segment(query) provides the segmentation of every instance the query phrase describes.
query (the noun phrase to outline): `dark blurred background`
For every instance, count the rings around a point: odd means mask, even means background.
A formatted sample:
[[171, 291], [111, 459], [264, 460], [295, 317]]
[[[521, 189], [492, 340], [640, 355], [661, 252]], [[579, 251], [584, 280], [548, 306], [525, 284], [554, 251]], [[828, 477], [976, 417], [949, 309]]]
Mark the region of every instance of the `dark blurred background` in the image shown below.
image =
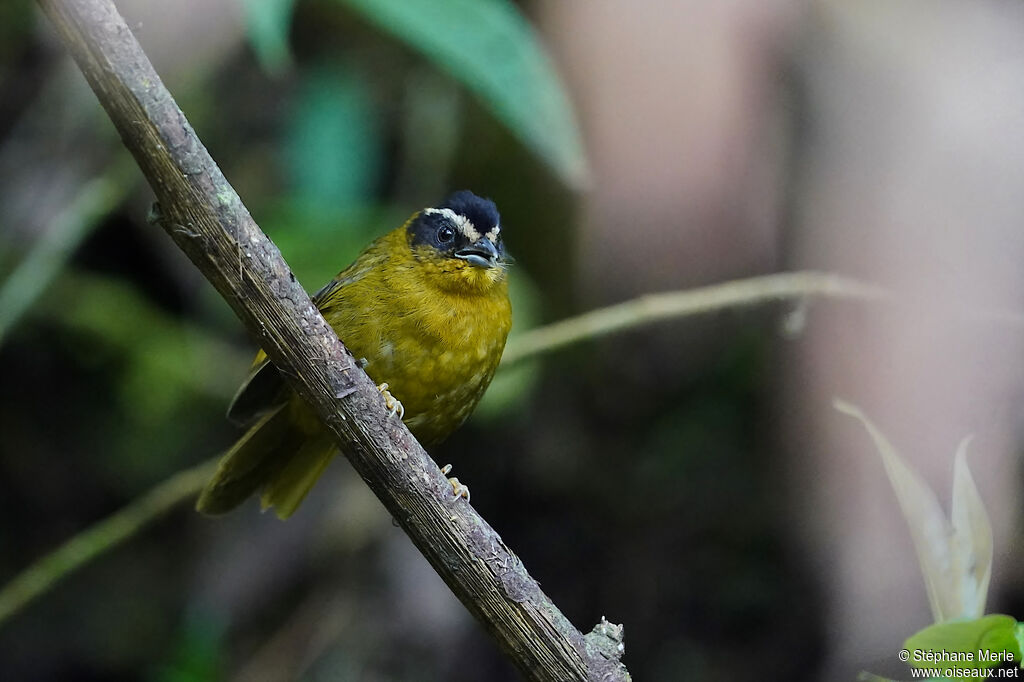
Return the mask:
[[[642, 294], [791, 269], [829, 269], [883, 284], [916, 304], [898, 308], [807, 299], [646, 326], [543, 356], [500, 376], [470, 422], [431, 454], [472, 487], [473, 501], [575, 625], [586, 631], [603, 616], [626, 626], [626, 664], [636, 680], [851, 680], [860, 669], [907, 676], [894, 657], [904, 638], [931, 621], [912, 547], [880, 462], [862, 430], [829, 406], [835, 394], [862, 404], [946, 501], [956, 442], [974, 432], [971, 464], [996, 529], [996, 565], [989, 610], [1024, 615], [1019, 564], [1017, 447], [1024, 385], [1019, 321], [941, 312], [1019, 311], [1024, 290], [1024, 10], [1010, 2], [729, 0], [725, 2], [290, 0], [121, 0], [117, 5], [214, 158], [308, 289], [314, 290], [352, 260], [364, 244], [454, 189], [469, 188], [498, 202], [514, 267], [515, 332]], [[153, 197], [79, 73], [32, 1], [6, 0], [0, 7], [0, 582], [174, 473], [218, 454], [238, 435], [222, 416], [256, 349], [223, 301], [145, 215]], [[291, 521], [260, 514], [255, 500], [220, 520], [199, 517], [188, 500], [0, 625], [0, 680], [515, 680], [517, 675], [340, 457]]]

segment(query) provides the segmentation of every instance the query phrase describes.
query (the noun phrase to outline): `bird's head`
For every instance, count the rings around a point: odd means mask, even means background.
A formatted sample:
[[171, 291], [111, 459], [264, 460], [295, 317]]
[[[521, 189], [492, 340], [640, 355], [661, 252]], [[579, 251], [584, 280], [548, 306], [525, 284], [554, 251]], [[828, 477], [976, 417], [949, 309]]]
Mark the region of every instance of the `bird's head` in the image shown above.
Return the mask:
[[479, 197], [466, 189], [450, 195], [440, 206], [423, 209], [410, 220], [407, 227], [407, 234], [415, 259], [430, 272], [431, 277], [440, 287], [451, 290], [485, 291], [505, 281], [508, 262], [501, 234], [500, 217], [493, 201]]

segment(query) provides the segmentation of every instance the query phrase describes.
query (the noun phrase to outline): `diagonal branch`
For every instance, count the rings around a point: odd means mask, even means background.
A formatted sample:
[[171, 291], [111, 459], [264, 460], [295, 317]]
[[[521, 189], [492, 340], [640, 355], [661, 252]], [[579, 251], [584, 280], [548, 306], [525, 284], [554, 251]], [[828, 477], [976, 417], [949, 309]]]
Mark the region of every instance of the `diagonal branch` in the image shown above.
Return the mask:
[[400, 421], [390, 418], [376, 386], [355, 363], [292, 274], [277, 249], [259, 229], [182, 114], [110, 0], [39, 0], [156, 194], [161, 211], [158, 221], [226, 300], [301, 397], [317, 412], [357, 471], [464, 605], [477, 617], [527, 679], [539, 681], [628, 680], [628, 674], [618, 660], [621, 650], [621, 629], [602, 622], [586, 639], [552, 603], [493, 529], [465, 501], [452, 502], [449, 485], [437, 467]]

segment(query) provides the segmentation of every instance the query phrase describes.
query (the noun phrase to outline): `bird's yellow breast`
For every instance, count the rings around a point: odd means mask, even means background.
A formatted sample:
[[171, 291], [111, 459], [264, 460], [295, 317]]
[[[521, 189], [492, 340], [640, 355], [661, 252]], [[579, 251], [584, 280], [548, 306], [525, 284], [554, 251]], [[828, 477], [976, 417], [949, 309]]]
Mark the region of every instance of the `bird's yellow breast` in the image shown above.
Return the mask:
[[438, 258], [427, 252], [410, 249], [404, 226], [375, 241], [338, 279], [339, 285], [320, 304], [322, 313], [354, 355], [366, 360], [365, 370], [378, 383], [388, 383], [390, 392], [405, 406], [405, 423], [425, 446], [444, 439], [467, 418], [486, 389], [498, 365], [511, 324], [511, 313], [505, 268], [478, 268], [458, 260]]

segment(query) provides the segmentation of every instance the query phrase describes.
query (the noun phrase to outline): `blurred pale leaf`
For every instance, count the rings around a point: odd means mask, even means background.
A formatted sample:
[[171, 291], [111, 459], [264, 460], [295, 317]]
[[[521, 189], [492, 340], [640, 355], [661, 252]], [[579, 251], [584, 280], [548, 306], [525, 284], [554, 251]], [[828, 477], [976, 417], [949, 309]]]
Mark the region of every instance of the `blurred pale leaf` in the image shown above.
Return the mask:
[[979, 615], [983, 614], [991, 573], [993, 554], [993, 533], [985, 507], [967, 464], [966, 453], [971, 438], [964, 438], [956, 452], [951, 512], [952, 534], [950, 539], [953, 557], [959, 561], [962, 574], [960, 585], [961, 594], [959, 600], [964, 610]]
[[295, 0], [241, 0], [249, 40], [254, 52], [265, 70], [271, 73], [279, 72], [291, 62], [291, 57], [288, 40]]
[[358, 77], [336, 64], [311, 70], [305, 76], [286, 133], [285, 147], [286, 165], [297, 196], [315, 205], [334, 208], [361, 204], [366, 200], [378, 175], [382, 160], [380, 136], [368, 89]]
[[965, 618], [970, 619], [980, 618], [984, 612], [992, 562], [992, 532], [988, 517], [965, 460], [965, 453], [968, 440], [962, 441], [956, 456], [952, 521], [946, 518], [934, 492], [906, 462], [875, 425], [855, 406], [837, 399], [834, 403], [836, 409], [861, 421], [871, 436], [881, 456], [891, 483], [909, 527], [924, 578], [935, 623]]
[[552, 168], [564, 182], [574, 188], [586, 184], [588, 172], [581, 141], [572, 110], [564, 89], [533, 29], [515, 6], [506, 0], [435, 0], [431, 2], [409, 2], [405, 0], [337, 0], [357, 11], [379, 27], [416, 49], [477, 95], [480, 101], [530, 149]]

